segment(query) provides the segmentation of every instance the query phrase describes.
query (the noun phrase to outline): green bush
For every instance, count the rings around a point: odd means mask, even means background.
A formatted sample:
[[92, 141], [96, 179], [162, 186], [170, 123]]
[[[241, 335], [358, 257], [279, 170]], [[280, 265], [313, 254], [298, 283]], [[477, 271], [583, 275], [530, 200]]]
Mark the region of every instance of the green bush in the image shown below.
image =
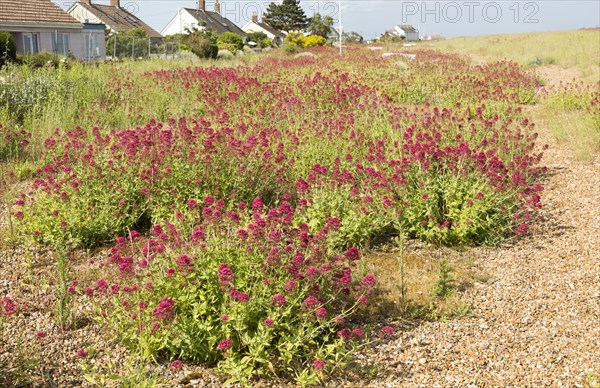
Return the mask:
[[33, 68], [40, 68], [45, 67], [58, 68], [59, 65], [68, 63], [65, 57], [62, 57], [56, 54], [44, 51], [37, 54], [27, 54], [22, 56], [21, 59], [23, 63]]
[[265, 33], [261, 32], [253, 32], [246, 35], [246, 41], [248, 42], [252, 42], [256, 43], [257, 47], [263, 48], [268, 47], [272, 47], [272, 43], [271, 39], [269, 39]]
[[8, 60], [16, 60], [16, 45], [12, 34], [8, 32], [0, 31], [0, 67]]
[[229, 50], [226, 49], [222, 49], [218, 51], [217, 58], [220, 59], [232, 59], [236, 56]]
[[217, 45], [220, 50], [227, 50], [235, 54], [239, 50], [243, 49], [243, 39], [238, 35], [234, 33], [230, 32], [226, 32], [218, 36], [217, 41]]
[[[240, 381], [246, 384], [250, 378], [277, 373], [296, 372], [298, 382], [303, 385], [320, 382], [320, 370], [343, 368], [354, 345], [353, 340], [363, 336], [362, 330], [349, 328], [346, 322], [356, 309], [365, 304], [375, 282], [373, 275], [366, 275], [361, 281], [354, 267], [361, 256], [355, 247], [337, 255], [325, 247], [322, 239], [333, 226], [331, 222], [316, 236], [307, 235], [305, 227], [291, 228], [287, 219], [294, 217], [289, 203], [283, 203], [275, 210], [259, 213], [255, 209], [216, 221], [206, 220], [195, 228], [189, 238], [174, 240], [169, 238], [184, 235], [172, 225], [153, 227], [153, 237], [144, 246], [151, 259], [135, 254], [137, 241], [121, 237], [112, 251], [111, 262], [122, 276], [124, 292], [108, 293], [106, 281], [97, 281], [98, 301], [104, 305], [106, 321], [130, 347], [148, 358], [172, 358], [214, 364], [232, 377], [228, 382]], [[280, 236], [288, 248], [274, 240], [272, 236]], [[211, 210], [218, 209], [218, 200]]]
[[205, 37], [197, 35], [192, 35], [187, 40], [187, 45], [192, 53], [201, 58], [213, 59], [217, 57], [218, 50], [218, 46], [213, 42]]
[[228, 52], [234, 55], [237, 53], [238, 49], [236, 45], [226, 43], [222, 43], [218, 45], [219, 53], [226, 52]]

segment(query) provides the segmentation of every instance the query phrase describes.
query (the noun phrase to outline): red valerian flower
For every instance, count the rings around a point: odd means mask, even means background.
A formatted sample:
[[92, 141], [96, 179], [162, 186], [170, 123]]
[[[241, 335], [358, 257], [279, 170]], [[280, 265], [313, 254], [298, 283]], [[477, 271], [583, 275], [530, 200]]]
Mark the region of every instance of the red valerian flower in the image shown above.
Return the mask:
[[249, 299], [249, 295], [236, 289], [232, 289], [229, 293], [230, 298], [238, 302], [244, 303], [248, 301]]
[[344, 252], [344, 255], [348, 260], [355, 261], [360, 259], [360, 253], [358, 249], [359, 248], [353, 247]]
[[224, 286], [228, 286], [234, 279], [234, 275], [233, 271], [229, 268], [227, 264], [220, 264], [218, 271], [219, 283], [219, 285]]
[[323, 370], [326, 365], [325, 361], [318, 359], [317, 359], [313, 361], [313, 368], [318, 371]]
[[178, 370], [176, 371], [182, 370], [183, 366], [183, 363], [179, 360], [175, 359], [177, 360], [173, 360], [169, 365], [169, 368], [173, 370]]
[[394, 333], [394, 329], [390, 326], [385, 326], [380, 329], [380, 336], [382, 337], [386, 337], [390, 336]]
[[308, 296], [302, 303], [303, 307], [306, 309], [313, 309], [320, 306], [322, 302], [320, 300], [313, 296]]
[[348, 328], [344, 328], [337, 333], [339, 337], [346, 340], [350, 339], [352, 334], [350, 330]]
[[369, 289], [373, 288], [376, 284], [376, 280], [373, 274], [368, 274], [361, 280], [360, 284], [363, 288], [368, 289]]
[[315, 313], [316, 313], [318, 319], [320, 320], [324, 319], [327, 315], [328, 314], [327, 310], [323, 307], [322, 307], [318, 309], [317, 309]]
[[221, 351], [225, 351], [231, 348], [233, 344], [233, 341], [229, 338], [222, 340], [218, 343], [217, 350]]
[[280, 294], [277, 294], [272, 297], [272, 299], [273, 303], [278, 306], [280, 307], [283, 306], [286, 302], [286, 297]]
[[273, 325], [274, 321], [272, 319], [268, 318], [266, 318], [263, 322], [264, 325], [268, 327]]
[[152, 310], [152, 314], [156, 319], [166, 320], [172, 318], [174, 314], [175, 301], [168, 296], [164, 296], [160, 301], [157, 307]]

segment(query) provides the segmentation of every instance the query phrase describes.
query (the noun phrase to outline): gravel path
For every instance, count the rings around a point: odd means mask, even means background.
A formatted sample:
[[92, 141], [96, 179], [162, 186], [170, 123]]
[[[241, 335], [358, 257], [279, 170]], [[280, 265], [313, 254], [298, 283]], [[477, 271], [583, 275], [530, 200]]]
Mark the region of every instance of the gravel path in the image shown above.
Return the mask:
[[[590, 382], [585, 372], [591, 369], [600, 374], [600, 184], [600, 157], [592, 164], [580, 164], [573, 159], [569, 150], [556, 144], [544, 128], [540, 128], [540, 141], [550, 143], [544, 159], [549, 171], [544, 180], [544, 207], [539, 213], [529, 236], [506, 244], [501, 249], [475, 248], [469, 252], [478, 268], [491, 276], [485, 283], [476, 283], [461, 294], [461, 300], [472, 306], [472, 314], [445, 322], [395, 323], [398, 332], [391, 340], [364, 350], [358, 357], [358, 364], [375, 366], [376, 377], [366, 382], [334, 379], [326, 383], [330, 386], [372, 386], [376, 387], [423, 386], [585, 386]], [[54, 303], [53, 288], [55, 282], [51, 255], [41, 251], [29, 251], [18, 248], [0, 250], [0, 295], [10, 295], [26, 308], [6, 325], [0, 344], [0, 386], [74, 386], [85, 385], [76, 354], [80, 348], [96, 349], [96, 363], [105, 365], [113, 361], [115, 373], [123, 369], [126, 352], [93, 322], [84, 322], [76, 330], [64, 331], [56, 327], [52, 316]], [[155, 369], [175, 386], [184, 379], [197, 386], [220, 386], [220, 380], [204, 369], [188, 366], [181, 372], [173, 373], [163, 366]], [[0, 222], [6, 222], [6, 209], [0, 209]], [[285, 383], [270, 381], [261, 386], [281, 386]]]

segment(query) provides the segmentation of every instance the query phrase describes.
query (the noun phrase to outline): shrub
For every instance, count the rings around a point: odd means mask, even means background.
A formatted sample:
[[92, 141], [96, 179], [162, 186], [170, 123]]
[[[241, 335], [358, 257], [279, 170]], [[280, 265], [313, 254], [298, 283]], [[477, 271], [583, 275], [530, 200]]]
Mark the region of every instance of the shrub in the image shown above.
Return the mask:
[[220, 50], [227, 50], [235, 54], [239, 50], [243, 49], [243, 39], [238, 35], [234, 33], [230, 32], [226, 32], [218, 36], [217, 41], [217, 45]]
[[236, 54], [238, 50], [236, 45], [226, 43], [222, 43], [218, 45], [219, 47], [219, 52], [228, 52], [234, 55]]
[[3, 31], [0, 31], [0, 68], [7, 60], [12, 60], [12, 61], [16, 60], [16, 45], [13, 37], [11, 33]]
[[269, 48], [273, 47], [274, 44], [272, 40], [268, 38], [264, 38], [260, 43], [260, 47], [263, 48]]
[[[265, 33], [261, 32], [252, 32], [247, 34], [246, 35], [246, 41], [249, 42], [253, 42], [257, 44], [257, 47], [270, 47], [270, 40]], [[265, 41], [268, 41], [268, 46], [263, 45]]]
[[217, 58], [219, 59], [223, 59], [225, 60], [232, 59], [236, 56], [229, 50], [225, 49], [221, 49], [218, 51]]
[[43, 51], [37, 54], [26, 54], [21, 57], [23, 63], [33, 68], [37, 68], [48, 67], [57, 68], [61, 63], [61, 56], [49, 52]]
[[[358, 283], [355, 272], [359, 254], [355, 247], [338, 256], [326, 248], [327, 233], [336, 229], [338, 221], [332, 218], [318, 234], [310, 235], [307, 225], [293, 228], [294, 209], [285, 201], [267, 212], [260, 200], [256, 198], [251, 209], [225, 213], [217, 217], [207, 217], [195, 227], [189, 237], [170, 224], [154, 227], [152, 238], [136, 249], [137, 242], [122, 238], [112, 250], [112, 255], [108, 261], [120, 275], [120, 280], [108, 290], [106, 282], [99, 280], [95, 288], [107, 320], [127, 344], [151, 358], [184, 359], [207, 363], [219, 363], [217, 367], [244, 383], [251, 377], [291, 371], [317, 382], [319, 373], [311, 365], [319, 359], [328, 370], [343, 367], [352, 339], [362, 337], [362, 331], [348, 326], [345, 321], [359, 305], [363, 305], [375, 284], [374, 276], [368, 275]], [[219, 202], [205, 199], [203, 213], [219, 213]]]
[[304, 47], [304, 40], [305, 38], [303, 34], [298, 32], [289, 32], [284, 41], [285, 48], [290, 47], [295, 47], [300, 48]]
[[12, 127], [5, 127], [0, 123], [0, 162], [10, 160], [14, 160], [25, 155], [31, 138], [31, 134], [22, 129], [18, 130]]
[[326, 39], [321, 36], [317, 35], [311, 35], [309, 36], [304, 38], [303, 43], [303, 47], [307, 48], [319, 46], [322, 46], [326, 44]]
[[200, 58], [212, 59], [217, 58], [218, 48], [216, 44], [209, 39], [205, 37], [197, 35], [191, 35], [186, 41], [187, 46], [189, 47], [190, 51]]
[[[0, 85], [0, 106], [8, 108], [10, 118], [22, 125], [26, 117], [31, 117], [41, 114], [53, 97], [64, 99], [73, 94], [74, 88], [74, 83], [70, 80], [57, 76], [52, 68], [45, 71], [33, 71], [29, 69], [23, 69], [23, 74], [14, 74], [3, 81]], [[47, 58], [54, 58], [53, 54], [43, 53], [32, 57], [34, 62], [45, 63]]]

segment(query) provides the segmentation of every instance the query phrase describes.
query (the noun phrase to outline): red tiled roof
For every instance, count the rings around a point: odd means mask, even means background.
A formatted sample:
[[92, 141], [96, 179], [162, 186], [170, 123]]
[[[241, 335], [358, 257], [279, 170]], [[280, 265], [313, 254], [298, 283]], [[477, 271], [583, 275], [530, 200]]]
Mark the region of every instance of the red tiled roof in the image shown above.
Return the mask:
[[160, 38], [162, 35], [137, 17], [122, 7], [114, 7], [109, 5], [95, 4], [96, 3], [88, 4], [80, 2], [78, 4], [80, 5], [93, 15], [102, 21], [106, 25], [112, 29], [118, 31], [128, 31], [135, 28], [142, 28], [150, 38]]
[[58, 25], [81, 26], [82, 24], [72, 17], [58, 6], [49, 0], [0, 0], [0, 26], [5, 23], [31, 25]]

